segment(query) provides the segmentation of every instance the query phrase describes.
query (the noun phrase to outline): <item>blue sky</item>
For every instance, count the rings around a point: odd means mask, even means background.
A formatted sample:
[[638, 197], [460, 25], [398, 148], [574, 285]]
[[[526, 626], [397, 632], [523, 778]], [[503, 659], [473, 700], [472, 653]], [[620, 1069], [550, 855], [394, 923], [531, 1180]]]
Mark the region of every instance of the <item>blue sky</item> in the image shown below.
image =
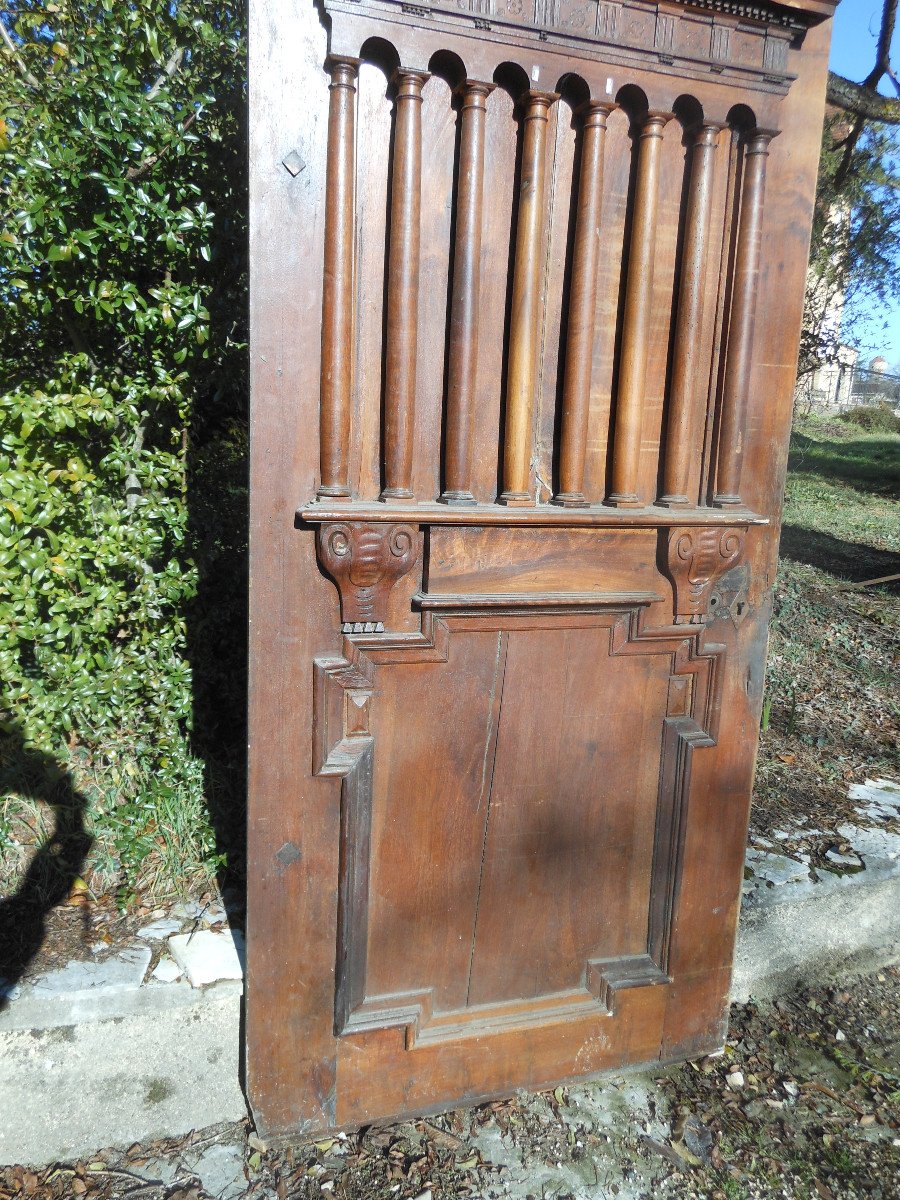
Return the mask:
[[[831, 54], [831, 69], [850, 79], [860, 82], [874, 66], [882, 5], [882, 0], [842, 0], [835, 13]], [[893, 367], [900, 362], [900, 307], [890, 312], [875, 313], [866, 333], [866, 341], [876, 345]], [[900, 24], [897, 25], [892, 46], [892, 62], [900, 66]], [[889, 81], [885, 80], [879, 89], [887, 95], [893, 95]], [[862, 358], [868, 359], [868, 349], [864, 347]], [[887, 320], [887, 328], [882, 332], [879, 326]]]

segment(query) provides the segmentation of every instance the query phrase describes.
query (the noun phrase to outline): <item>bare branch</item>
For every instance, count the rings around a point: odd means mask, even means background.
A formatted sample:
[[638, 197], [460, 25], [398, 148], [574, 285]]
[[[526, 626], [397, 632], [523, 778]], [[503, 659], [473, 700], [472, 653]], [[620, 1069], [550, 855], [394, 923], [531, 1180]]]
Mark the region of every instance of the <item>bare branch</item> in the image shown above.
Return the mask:
[[874, 90], [881, 78], [890, 71], [890, 50], [896, 19], [898, 0], [884, 0], [875, 66], [863, 83]]
[[7, 48], [26, 84], [36, 90], [40, 85], [38, 80], [29, 70], [11, 37], [2, 20], [0, 20], [0, 33]]
[[165, 64], [163, 71], [147, 93], [147, 100], [154, 100], [162, 89], [166, 82], [176, 74], [181, 65], [184, 55], [184, 48], [176, 47]]
[[883, 96], [868, 85], [855, 83], [831, 71], [828, 79], [827, 96], [828, 102], [833, 106], [863, 119], [877, 121], [892, 125], [900, 125], [900, 100]]

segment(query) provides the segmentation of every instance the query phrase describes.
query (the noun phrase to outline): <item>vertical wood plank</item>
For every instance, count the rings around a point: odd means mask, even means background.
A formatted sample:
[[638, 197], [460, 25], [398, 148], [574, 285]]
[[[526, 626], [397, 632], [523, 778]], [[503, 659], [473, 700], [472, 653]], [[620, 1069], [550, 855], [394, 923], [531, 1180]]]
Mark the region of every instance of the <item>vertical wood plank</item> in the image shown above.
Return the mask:
[[517, 223], [511, 321], [509, 338], [503, 480], [504, 490], [499, 499], [502, 504], [519, 507], [533, 505], [530, 482], [539, 315], [541, 306], [540, 271], [540, 254], [546, 171], [546, 140], [549, 108], [557, 98], [555, 94], [528, 91], [523, 98], [523, 142]]
[[468, 80], [461, 85], [460, 140], [453, 275], [450, 325], [444, 480], [441, 502], [453, 505], [475, 504], [472, 489], [472, 456], [478, 349], [478, 313], [480, 302], [480, 288], [486, 101], [494, 85]]
[[553, 502], [565, 507], [583, 507], [588, 503], [583, 493], [590, 399], [599, 252], [604, 150], [607, 119], [612, 105], [591, 100], [584, 109], [582, 155], [580, 168], [564, 374], [559, 479], [559, 490]]
[[640, 129], [635, 200], [629, 251], [619, 379], [616, 400], [611, 490], [607, 502], [614, 507], [639, 507], [638, 485], [643, 396], [646, 373], [648, 341], [651, 318], [651, 304], [658, 204], [658, 188], [663, 132], [671, 114], [650, 112], [645, 118]]
[[421, 118], [422, 90], [428, 74], [401, 68], [396, 73], [395, 119], [386, 331], [386, 363], [384, 421], [384, 487], [380, 498], [387, 502], [403, 502], [412, 498], [412, 473], [415, 403], [420, 244], [421, 174]]
[[677, 508], [690, 506], [689, 483], [692, 464], [701, 448], [698, 442], [702, 430], [697, 420], [699, 355], [703, 344], [702, 333], [712, 191], [719, 125], [706, 122], [696, 133], [692, 149], [691, 170], [680, 276], [667, 422], [663, 479], [663, 494], [659, 501], [662, 506]]
[[351, 493], [349, 477], [353, 350], [352, 343], [354, 273], [356, 154], [355, 112], [358, 60], [330, 56], [327, 65], [331, 77], [329, 104], [326, 180], [321, 369], [320, 426], [320, 496], [349, 497]]
[[740, 484], [744, 447], [744, 423], [753, 352], [756, 299], [759, 281], [762, 221], [767, 159], [774, 131], [756, 130], [748, 137], [745, 148], [733, 294], [722, 402], [717, 476], [714, 503], [716, 507], [741, 506]]

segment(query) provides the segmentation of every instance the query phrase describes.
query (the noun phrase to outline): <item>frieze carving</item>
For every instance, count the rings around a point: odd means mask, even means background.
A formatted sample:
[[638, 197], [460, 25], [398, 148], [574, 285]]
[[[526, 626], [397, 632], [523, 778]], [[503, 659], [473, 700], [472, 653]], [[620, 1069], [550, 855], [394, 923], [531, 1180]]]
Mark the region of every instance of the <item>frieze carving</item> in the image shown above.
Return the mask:
[[342, 633], [380, 633], [384, 631], [384, 620], [387, 598], [396, 581], [409, 571], [416, 562], [418, 551], [416, 531], [413, 526], [401, 524], [348, 522], [337, 524], [323, 524], [317, 531], [317, 551], [320, 564], [337, 586], [340, 594]]
[[705, 623], [710, 617], [710, 599], [717, 581], [740, 561], [743, 552], [745, 536], [743, 529], [706, 527], [676, 527], [669, 530], [667, 550], [667, 568], [674, 587], [676, 624]]
[[460, 32], [474, 24], [501, 42], [553, 41], [562, 44], [572, 53], [593, 52], [602, 47], [604, 60], [627, 62], [648, 55], [665, 67], [693, 77], [732, 74], [764, 90], [785, 93], [793, 77], [788, 72], [788, 51], [792, 41], [814, 18], [773, 5], [748, 3], [742, 0], [676, 0], [664, 10], [643, 0], [437, 0], [429, 4], [408, 3], [403, 0], [323, 0], [324, 7], [333, 16], [331, 53], [356, 55], [352, 29], [343, 22], [364, 10], [397, 21], [423, 20], [448, 32]]

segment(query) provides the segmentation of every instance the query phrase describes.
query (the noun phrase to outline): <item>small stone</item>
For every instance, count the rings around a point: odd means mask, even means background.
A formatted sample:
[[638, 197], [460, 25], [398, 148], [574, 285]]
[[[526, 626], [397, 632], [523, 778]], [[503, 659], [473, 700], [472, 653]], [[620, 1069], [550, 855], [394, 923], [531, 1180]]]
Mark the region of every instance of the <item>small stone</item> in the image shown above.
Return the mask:
[[729, 1073], [726, 1080], [728, 1084], [732, 1089], [737, 1090], [744, 1086], [745, 1081], [743, 1073], [739, 1070], [734, 1070]]
[[150, 924], [141, 928], [137, 932], [137, 936], [147, 940], [162, 940], [181, 930], [182, 923], [179, 919], [171, 918], [162, 918], [154, 921]]
[[807, 866], [786, 856], [758, 851], [751, 848], [746, 852], [746, 862], [753, 872], [755, 877], [776, 886], [808, 879], [809, 874]]
[[0, 978], [0, 1002], [6, 1001], [11, 1002], [16, 1000], [21, 993], [21, 987], [6, 979]]
[[782, 1085], [786, 1093], [795, 1099], [799, 1093], [799, 1087], [794, 1081], [784, 1081]]
[[836, 865], [849, 867], [858, 869], [863, 867], [863, 862], [856, 854], [848, 853], [843, 853], [834, 848], [830, 848], [825, 854], [825, 858], [830, 862]]
[[151, 977], [163, 983], [169, 983], [177, 981], [182, 975], [182, 968], [176, 963], [174, 959], [165, 955], [151, 973]]
[[846, 1036], [841, 1029], [837, 1029], [835, 1035], [835, 1040], [838, 1042], [842, 1042], [846, 1041]]
[[203, 1153], [193, 1169], [200, 1179], [205, 1192], [222, 1200], [234, 1200], [245, 1195], [247, 1184], [243, 1166], [243, 1156], [242, 1149], [235, 1145], [226, 1145], [219, 1143], [208, 1147]]
[[244, 938], [238, 931], [226, 932], [217, 932], [210, 930], [201, 930], [192, 934], [180, 934], [170, 938], [168, 942], [169, 949], [176, 961], [187, 975], [193, 987], [198, 987], [224, 980], [243, 978]]
[[192, 901], [180, 902], [173, 906], [170, 912], [170, 916], [182, 920], [194, 920], [200, 917], [204, 910], [203, 905], [196, 901]]

